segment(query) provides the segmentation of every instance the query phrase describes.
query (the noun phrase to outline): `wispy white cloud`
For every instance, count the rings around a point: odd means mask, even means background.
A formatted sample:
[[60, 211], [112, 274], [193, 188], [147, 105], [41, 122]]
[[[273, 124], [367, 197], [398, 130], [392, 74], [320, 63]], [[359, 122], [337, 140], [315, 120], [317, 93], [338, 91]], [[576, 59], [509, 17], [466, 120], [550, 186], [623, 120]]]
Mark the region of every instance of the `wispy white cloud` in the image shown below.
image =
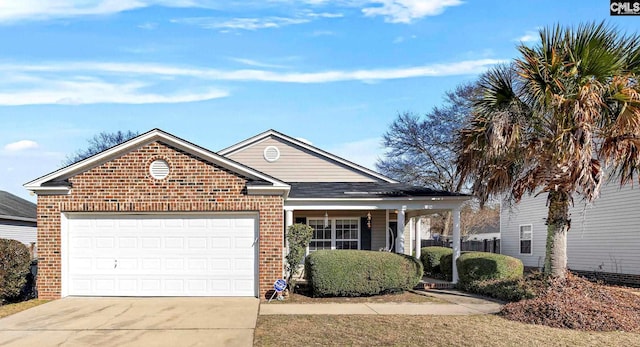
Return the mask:
[[0, 92], [0, 105], [12, 106], [48, 104], [73, 105], [107, 103], [124, 104], [146, 104], [169, 103], [180, 103], [202, 101], [225, 97], [229, 95], [227, 91], [212, 89], [197, 92], [191, 91], [173, 91], [161, 93], [148, 92], [144, 90], [151, 85], [140, 82], [128, 82], [124, 83], [106, 82], [97, 79], [75, 78], [64, 80], [60, 77], [59, 79], [35, 79], [37, 82], [11, 89], [3, 88]]
[[217, 29], [223, 32], [228, 32], [240, 30], [246, 30], [253, 31], [263, 29], [273, 29], [293, 25], [303, 24], [320, 19], [330, 19], [343, 17], [343, 13], [325, 12], [316, 12], [309, 10], [297, 11], [294, 15], [288, 17], [282, 16], [248, 17], [227, 18], [223, 17], [201, 17], [177, 18], [170, 20], [170, 22], [180, 24], [192, 25], [200, 27], [204, 29]]
[[535, 42], [539, 40], [539, 33], [535, 31], [526, 31], [526, 33], [518, 38], [514, 39], [514, 41], [525, 43]]
[[311, 33], [311, 36], [315, 37], [328, 36], [333, 36], [337, 35], [336, 32], [328, 30], [316, 30]]
[[307, 71], [276, 70], [286, 67], [245, 58], [229, 58], [235, 61], [255, 68], [229, 70], [144, 63], [94, 62], [66, 62], [31, 64], [0, 64], [0, 105], [13, 106], [23, 105], [52, 104], [74, 105], [106, 103], [134, 104], [181, 103], [209, 100], [226, 97], [230, 95], [226, 89], [212, 88], [211, 83], [242, 82], [247, 83], [258, 82], [312, 84], [358, 81], [365, 83], [377, 83], [387, 80], [428, 77], [478, 74], [492, 66], [505, 61], [497, 59], [484, 59], [404, 67], [397, 67], [370, 69]]
[[393, 23], [403, 23], [407, 24], [424, 17], [438, 15], [444, 12], [447, 7], [457, 6], [464, 3], [460, 0], [370, 0], [368, 7], [362, 9], [363, 15], [371, 17], [382, 16], [386, 22]]
[[182, 18], [172, 19], [171, 22], [181, 24], [194, 25], [206, 29], [219, 29], [224, 31], [235, 30], [248, 30], [252, 31], [260, 29], [278, 28], [291, 25], [307, 23], [311, 20], [304, 18], [272, 17], [256, 18], [234, 18], [230, 19], [214, 17], [193, 17], [191, 18]]
[[145, 30], [153, 30], [157, 28], [158, 27], [158, 23], [152, 22], [146, 22], [139, 25], [138, 24], [138, 28]]
[[321, 12], [319, 12], [305, 11], [305, 15], [308, 17], [315, 18], [340, 18], [344, 17], [344, 14], [342, 13]]
[[399, 36], [393, 39], [392, 43], [397, 44], [402, 43], [408, 40], [409, 39], [414, 39], [418, 37], [416, 35], [412, 35], [408, 37], [403, 36]]
[[37, 142], [30, 140], [22, 140], [14, 142], [5, 145], [4, 148], [6, 151], [13, 152], [23, 151], [25, 150], [38, 148], [39, 146]]
[[[184, 23], [217, 28], [223, 25], [231, 29], [257, 30], [263, 28], [271, 28], [294, 24], [301, 24], [303, 19], [307, 21], [322, 18], [339, 18], [345, 16], [345, 11], [359, 9], [367, 17], [382, 17], [388, 23], [409, 23], [427, 16], [439, 15], [448, 7], [461, 5], [463, 0], [269, 0], [227, 1], [203, 0], [57, 0], [53, 1], [31, 0], [8, 0], [0, 2], [0, 24], [9, 24], [24, 21], [45, 20], [86, 16], [110, 15], [155, 6], [175, 8], [198, 8], [215, 9], [222, 12], [237, 13], [247, 9], [253, 10], [278, 6], [286, 12], [293, 13], [290, 17], [285, 16], [281, 17], [228, 18], [212, 20], [208, 17], [179, 19]], [[144, 23], [142, 29], [155, 25]]]
[[109, 15], [156, 5], [168, 7], [211, 7], [214, 5], [210, 1], [188, 0], [84, 0], [80, 1], [76, 0], [57, 0], [53, 1], [31, 0], [9, 0], [5, 1], [0, 1], [0, 23], [11, 23], [26, 20], [42, 20], [83, 16]]
[[229, 59], [235, 62], [243, 64], [249, 66], [257, 67], [270, 68], [287, 68], [287, 66], [281, 65], [262, 62], [256, 60], [244, 58], [231, 57]]
[[18, 1], [0, 1], [0, 22], [9, 22], [21, 20], [39, 20], [52, 18], [69, 17], [89, 15], [106, 15], [148, 6], [143, 1], [133, 0], [116, 0], [94, 1], [85, 1], [81, 2], [70, 0], [42, 1], [37, 0], [22, 0]]
[[224, 81], [249, 81], [295, 83], [325, 83], [347, 81], [385, 80], [410, 78], [477, 74], [496, 64], [503, 63], [507, 60], [488, 59], [468, 60], [456, 62], [431, 64], [409, 67], [345, 70], [330, 70], [315, 72], [279, 72], [261, 69], [224, 70], [194, 67], [186, 67], [145, 63], [76, 62], [19, 65], [13, 64], [0, 64], [0, 71], [29, 73], [40, 72], [90, 72], [100, 74], [114, 73], [132, 76], [139, 75], [174, 76], [190, 77], [200, 79]]

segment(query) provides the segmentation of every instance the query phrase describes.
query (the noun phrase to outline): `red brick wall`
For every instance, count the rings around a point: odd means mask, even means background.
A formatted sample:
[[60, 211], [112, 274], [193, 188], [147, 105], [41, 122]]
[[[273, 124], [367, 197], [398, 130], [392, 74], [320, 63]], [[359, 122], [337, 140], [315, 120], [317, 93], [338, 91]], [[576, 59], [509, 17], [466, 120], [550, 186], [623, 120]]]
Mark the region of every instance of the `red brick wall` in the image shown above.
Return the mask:
[[[40, 299], [55, 299], [61, 297], [61, 268], [60, 239], [61, 233], [60, 218], [62, 212], [173, 212], [246, 211], [259, 211], [259, 292], [262, 299], [275, 280], [282, 276], [283, 262], [283, 199], [279, 196], [248, 196], [245, 190], [246, 179], [221, 167], [194, 157], [177, 149], [156, 142], [142, 147], [69, 179], [73, 186], [70, 195], [38, 196], [38, 246], [39, 264], [37, 285]], [[165, 159], [170, 165], [170, 175], [164, 179], [158, 181], [149, 175], [149, 164], [155, 159]]]

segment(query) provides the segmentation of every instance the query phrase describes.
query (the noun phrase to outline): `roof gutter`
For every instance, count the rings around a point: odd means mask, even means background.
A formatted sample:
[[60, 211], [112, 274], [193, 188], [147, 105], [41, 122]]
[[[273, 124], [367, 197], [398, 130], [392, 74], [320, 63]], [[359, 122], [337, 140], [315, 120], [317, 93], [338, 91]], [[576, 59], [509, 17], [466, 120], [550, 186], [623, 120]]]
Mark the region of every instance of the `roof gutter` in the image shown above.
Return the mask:
[[19, 221], [32, 222], [37, 222], [37, 219], [35, 218], [20, 217], [16, 216], [4, 215], [0, 215], [0, 219], [11, 220]]

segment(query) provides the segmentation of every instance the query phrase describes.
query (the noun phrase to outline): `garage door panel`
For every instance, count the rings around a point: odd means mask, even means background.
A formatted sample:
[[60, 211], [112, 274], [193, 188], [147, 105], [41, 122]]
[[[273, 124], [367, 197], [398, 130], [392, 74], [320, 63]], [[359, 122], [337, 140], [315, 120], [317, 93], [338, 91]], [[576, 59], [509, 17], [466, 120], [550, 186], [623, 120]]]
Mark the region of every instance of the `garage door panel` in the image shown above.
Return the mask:
[[256, 250], [254, 241], [257, 234], [255, 217], [242, 216], [188, 217], [147, 215], [146, 216], [82, 216], [76, 219], [68, 218], [68, 262], [67, 291], [69, 295], [134, 296], [256, 296]]

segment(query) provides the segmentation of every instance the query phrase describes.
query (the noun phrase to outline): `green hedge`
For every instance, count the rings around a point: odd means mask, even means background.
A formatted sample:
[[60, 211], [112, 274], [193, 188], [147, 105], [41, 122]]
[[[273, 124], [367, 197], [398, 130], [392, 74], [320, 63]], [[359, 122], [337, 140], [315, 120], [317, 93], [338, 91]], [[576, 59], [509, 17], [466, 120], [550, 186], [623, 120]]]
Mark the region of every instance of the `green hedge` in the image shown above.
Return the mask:
[[457, 260], [457, 265], [459, 277], [459, 282], [462, 287], [474, 281], [496, 279], [509, 279], [522, 278], [524, 269], [522, 261], [516, 258], [504, 255], [484, 252], [468, 252], [461, 255]]
[[453, 255], [452, 253], [450, 254], [446, 254], [440, 257], [440, 269], [442, 274], [445, 275], [446, 280], [451, 280], [452, 278], [452, 263]]
[[425, 247], [421, 249], [421, 256], [420, 258], [426, 273], [435, 274], [439, 274], [443, 273], [440, 266], [441, 261], [441, 257], [448, 254], [452, 254], [452, 249], [447, 247], [429, 246], [431, 247]]
[[410, 256], [402, 255], [386, 252], [350, 250], [320, 250], [312, 253], [305, 258], [305, 272], [313, 296], [363, 296], [374, 295], [387, 292], [401, 291], [414, 288], [422, 278], [423, 270], [422, 264], [416, 259]]
[[27, 276], [30, 272], [30, 254], [28, 248], [20, 242], [15, 240], [0, 239], [0, 303], [8, 301], [12, 301], [18, 299], [27, 280]]

